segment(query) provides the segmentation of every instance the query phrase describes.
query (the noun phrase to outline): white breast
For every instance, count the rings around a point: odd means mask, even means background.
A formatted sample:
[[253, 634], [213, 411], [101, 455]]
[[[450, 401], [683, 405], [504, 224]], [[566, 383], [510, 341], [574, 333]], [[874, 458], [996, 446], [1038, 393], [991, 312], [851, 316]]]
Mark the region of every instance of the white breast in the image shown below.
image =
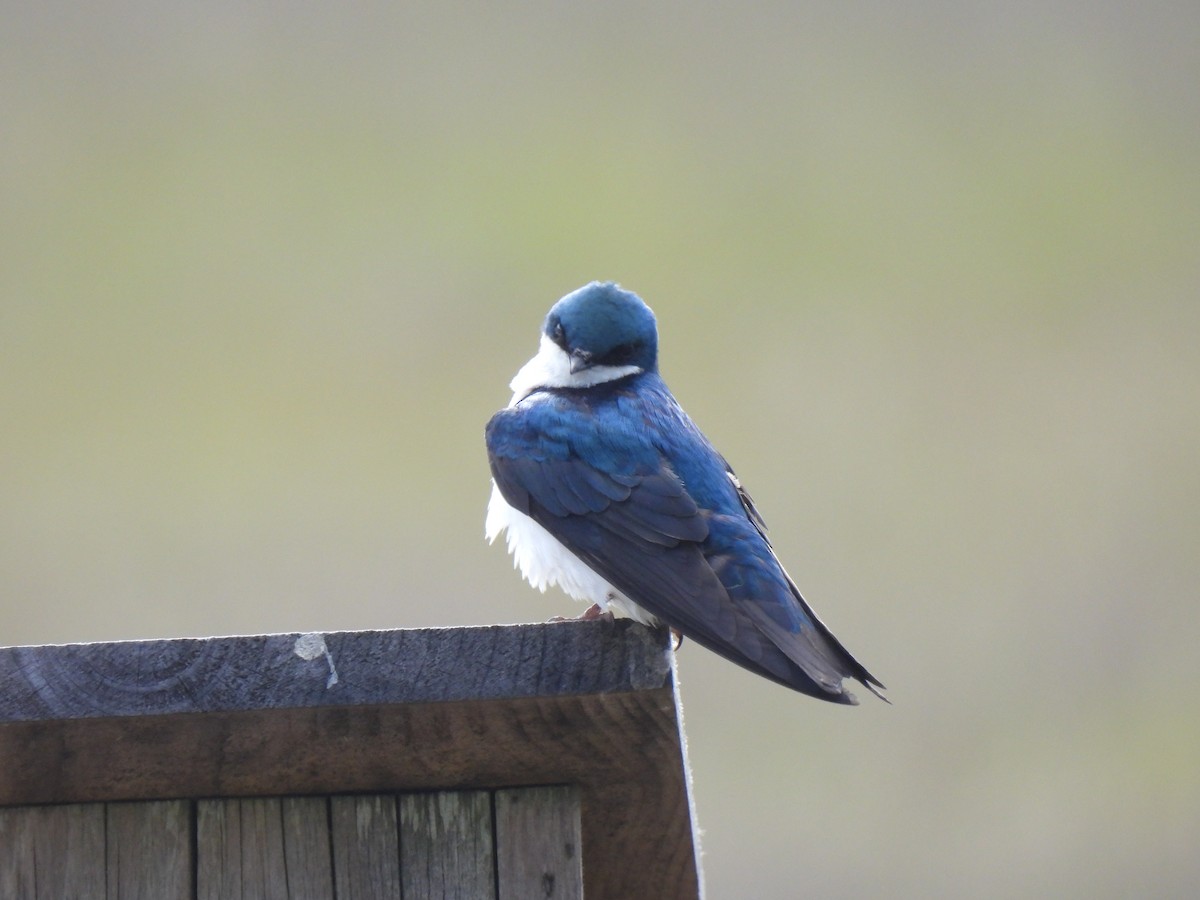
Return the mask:
[[576, 600], [598, 604], [601, 608], [648, 625], [657, 625], [657, 619], [639, 607], [588, 566], [533, 519], [510, 506], [493, 481], [485, 525], [485, 535], [491, 543], [502, 533], [506, 532], [507, 547], [514, 558], [514, 564], [530, 584], [544, 592], [550, 585], [557, 585]]
[[571, 369], [571, 360], [567, 353], [543, 333], [539, 343], [539, 351], [519, 370], [510, 383], [510, 388], [514, 393], [508, 406], [512, 407], [539, 388], [585, 388], [642, 372], [641, 368], [635, 365], [613, 366], [599, 365], [573, 373]]

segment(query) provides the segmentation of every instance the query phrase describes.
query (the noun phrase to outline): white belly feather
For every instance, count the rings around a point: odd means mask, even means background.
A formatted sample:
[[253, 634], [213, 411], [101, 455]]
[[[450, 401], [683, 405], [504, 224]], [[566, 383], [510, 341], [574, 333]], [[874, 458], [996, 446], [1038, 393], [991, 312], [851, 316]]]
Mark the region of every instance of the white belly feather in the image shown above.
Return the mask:
[[506, 532], [507, 547], [514, 558], [514, 564], [530, 584], [544, 592], [549, 586], [556, 585], [577, 600], [597, 604], [603, 609], [648, 625], [657, 625], [657, 619], [639, 607], [588, 566], [533, 519], [511, 507], [493, 482], [485, 525], [485, 535], [491, 543], [502, 533]]
[[[658, 621], [610, 584], [531, 518], [510, 506], [493, 481], [485, 525], [486, 538], [492, 543], [504, 531], [509, 551], [514, 556], [514, 565], [533, 586], [544, 592], [549, 586], [557, 585], [575, 599], [599, 605], [603, 609], [648, 625], [656, 625]], [[541, 387], [563, 387], [582, 388], [640, 372], [637, 366], [596, 366], [577, 373], [571, 372], [570, 358], [547, 336], [542, 334], [538, 353], [519, 371], [510, 384], [513, 394], [509, 404], [510, 408], [522, 403], [540, 402], [540, 396], [534, 392]]]

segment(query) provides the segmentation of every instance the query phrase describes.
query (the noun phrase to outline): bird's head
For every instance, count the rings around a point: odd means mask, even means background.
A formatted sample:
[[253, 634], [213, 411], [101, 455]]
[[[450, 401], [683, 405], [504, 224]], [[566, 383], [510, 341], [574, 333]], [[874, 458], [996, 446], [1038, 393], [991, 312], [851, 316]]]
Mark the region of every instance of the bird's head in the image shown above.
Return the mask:
[[511, 386], [517, 396], [523, 396], [538, 388], [584, 388], [643, 372], [657, 371], [657, 329], [654, 313], [637, 295], [609, 282], [593, 282], [561, 298], [550, 310], [544, 322], [539, 352], [515, 377]]
[[657, 363], [657, 333], [655, 316], [651, 310], [636, 294], [622, 289], [614, 283], [593, 282], [561, 298], [551, 309], [544, 322], [543, 334], [569, 356], [572, 374], [597, 367], [620, 368], [635, 366], [644, 371], [653, 370]]

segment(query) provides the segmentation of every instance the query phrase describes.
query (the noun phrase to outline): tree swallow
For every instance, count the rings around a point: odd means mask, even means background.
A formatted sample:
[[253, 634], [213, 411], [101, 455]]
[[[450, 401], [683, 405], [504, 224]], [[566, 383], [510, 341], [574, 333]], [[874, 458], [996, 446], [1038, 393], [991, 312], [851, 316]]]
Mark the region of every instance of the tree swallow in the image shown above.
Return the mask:
[[556, 584], [573, 597], [649, 625], [666, 626], [755, 673], [810, 696], [847, 705], [858, 702], [842, 683], [853, 677], [878, 696], [882, 685], [850, 654], [816, 616], [776, 557], [760, 514], [730, 466], [683, 411], [658, 373], [656, 318], [641, 298], [612, 283], [593, 282], [558, 300], [544, 320], [539, 351], [511, 380], [512, 400], [485, 427], [493, 485], [484, 529], [490, 542], [505, 531], [508, 547], [526, 580], [539, 589]]

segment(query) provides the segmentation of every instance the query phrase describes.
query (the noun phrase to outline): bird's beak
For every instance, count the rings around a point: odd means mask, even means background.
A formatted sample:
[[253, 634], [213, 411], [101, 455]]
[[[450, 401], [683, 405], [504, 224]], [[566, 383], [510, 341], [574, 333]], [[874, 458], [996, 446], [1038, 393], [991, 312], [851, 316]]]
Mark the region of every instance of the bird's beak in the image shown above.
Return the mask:
[[570, 370], [571, 374], [590, 368], [592, 365], [592, 354], [586, 351], [577, 349], [571, 352], [570, 357]]

